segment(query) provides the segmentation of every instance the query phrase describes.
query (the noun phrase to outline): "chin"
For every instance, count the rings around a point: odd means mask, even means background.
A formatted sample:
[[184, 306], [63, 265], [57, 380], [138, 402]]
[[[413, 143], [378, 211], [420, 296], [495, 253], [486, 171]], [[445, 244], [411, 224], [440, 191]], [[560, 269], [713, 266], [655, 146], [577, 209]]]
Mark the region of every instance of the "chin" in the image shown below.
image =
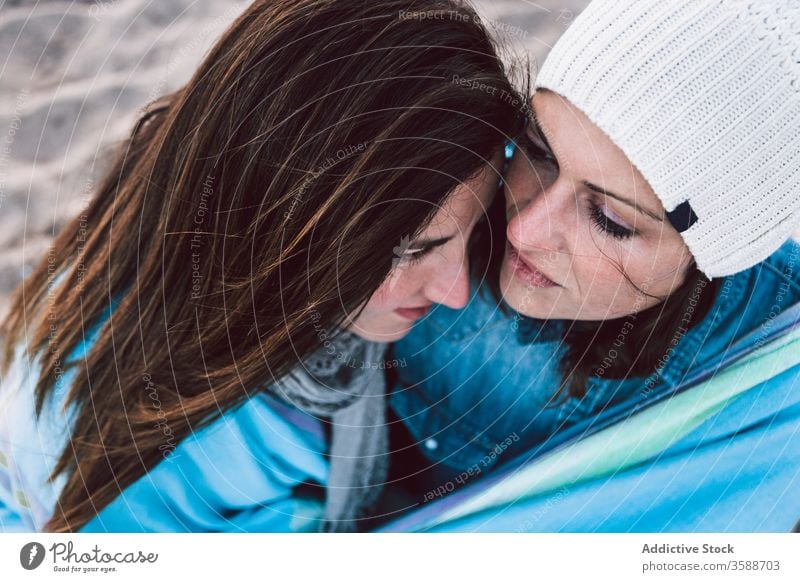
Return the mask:
[[390, 343], [398, 341], [407, 335], [411, 331], [411, 326], [393, 327], [387, 326], [383, 329], [377, 328], [370, 328], [366, 326], [352, 326], [350, 329], [351, 332], [365, 340], [381, 343]]
[[574, 314], [568, 314], [559, 309], [559, 293], [553, 294], [554, 288], [544, 289], [529, 287], [523, 284], [510, 274], [503, 270], [500, 276], [500, 286], [504, 302], [519, 314], [536, 319], [575, 319]]
[[530, 318], [544, 320], [562, 320], [594, 322], [604, 321], [621, 318], [630, 315], [633, 311], [625, 311], [613, 312], [606, 310], [571, 309], [569, 303], [565, 298], [559, 299], [559, 296], [546, 295], [539, 290], [529, 290], [522, 285], [513, 283], [509, 286], [502, 286], [503, 298], [506, 304], [518, 313]]

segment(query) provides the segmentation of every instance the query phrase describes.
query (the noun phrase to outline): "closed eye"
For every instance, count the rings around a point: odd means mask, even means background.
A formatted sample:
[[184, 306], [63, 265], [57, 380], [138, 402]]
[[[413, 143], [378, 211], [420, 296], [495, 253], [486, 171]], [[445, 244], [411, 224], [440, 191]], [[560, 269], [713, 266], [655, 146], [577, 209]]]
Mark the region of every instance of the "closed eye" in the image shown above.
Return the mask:
[[604, 234], [609, 234], [615, 238], [622, 240], [630, 238], [634, 236], [635, 232], [619, 224], [608, 217], [596, 203], [590, 201], [590, 209], [589, 211], [590, 217], [597, 228]]
[[419, 262], [431, 253], [435, 249], [444, 245], [451, 241], [453, 236], [434, 239], [424, 239], [414, 241], [413, 245], [406, 249], [405, 253], [403, 255], [403, 260], [407, 261], [410, 264], [414, 264]]

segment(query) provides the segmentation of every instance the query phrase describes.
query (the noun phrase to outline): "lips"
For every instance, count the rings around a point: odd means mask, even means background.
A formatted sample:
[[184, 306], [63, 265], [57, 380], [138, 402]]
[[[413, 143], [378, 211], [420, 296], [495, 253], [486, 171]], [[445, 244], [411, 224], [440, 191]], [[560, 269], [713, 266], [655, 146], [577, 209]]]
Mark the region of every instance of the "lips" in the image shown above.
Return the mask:
[[538, 288], [546, 288], [559, 286], [540, 271], [531, 263], [520, 255], [513, 246], [509, 244], [507, 248], [507, 262], [513, 273], [516, 277], [525, 283]]
[[425, 306], [412, 308], [399, 308], [393, 311], [399, 315], [404, 318], [412, 321], [416, 321], [420, 319], [426, 315], [431, 309], [432, 305]]

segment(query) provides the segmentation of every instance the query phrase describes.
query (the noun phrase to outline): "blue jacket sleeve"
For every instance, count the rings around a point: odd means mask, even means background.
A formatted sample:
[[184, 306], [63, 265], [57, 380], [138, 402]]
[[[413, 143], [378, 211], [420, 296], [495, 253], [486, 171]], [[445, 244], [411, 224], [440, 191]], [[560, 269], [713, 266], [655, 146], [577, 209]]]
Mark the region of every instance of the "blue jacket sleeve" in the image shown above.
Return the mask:
[[315, 531], [321, 518], [328, 467], [323, 455], [325, 442], [317, 421], [298, 410], [285, 407], [267, 395], [263, 394], [252, 398], [240, 407], [224, 415], [202, 430], [181, 441], [174, 451], [150, 471], [128, 487], [80, 531], [86, 532], [274, 532]]

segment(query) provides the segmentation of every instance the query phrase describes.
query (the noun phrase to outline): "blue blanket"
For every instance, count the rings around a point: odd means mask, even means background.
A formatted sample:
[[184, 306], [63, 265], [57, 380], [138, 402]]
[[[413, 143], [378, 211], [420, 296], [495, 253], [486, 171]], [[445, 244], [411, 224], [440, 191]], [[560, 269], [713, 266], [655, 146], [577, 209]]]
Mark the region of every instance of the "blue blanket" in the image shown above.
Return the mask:
[[789, 532], [800, 516], [800, 303], [739, 341], [726, 359], [712, 368], [702, 368], [675, 390], [652, 398], [633, 411], [610, 409], [582, 432], [568, 437], [546, 451], [541, 449], [523, 454], [485, 478], [478, 479], [450, 495], [407, 514], [378, 530], [394, 532], [423, 531], [450, 532], [482, 531], [533, 532]]

